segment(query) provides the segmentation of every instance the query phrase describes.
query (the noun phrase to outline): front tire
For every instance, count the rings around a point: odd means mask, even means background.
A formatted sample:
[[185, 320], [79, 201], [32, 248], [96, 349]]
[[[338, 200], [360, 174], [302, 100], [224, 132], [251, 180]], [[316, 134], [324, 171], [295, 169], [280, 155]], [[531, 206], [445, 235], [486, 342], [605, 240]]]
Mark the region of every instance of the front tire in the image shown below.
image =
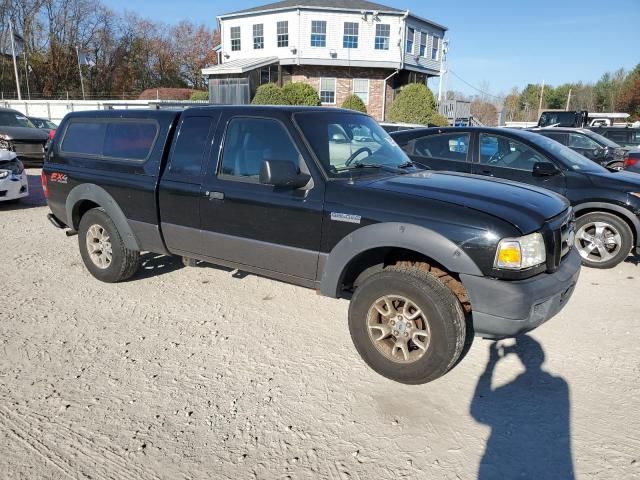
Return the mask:
[[612, 214], [604, 212], [592, 212], [579, 217], [576, 221], [576, 228], [575, 245], [582, 258], [582, 265], [593, 268], [606, 269], [614, 267], [626, 259], [631, 251], [633, 244], [633, 234], [628, 224], [620, 218]]
[[354, 345], [364, 361], [377, 373], [397, 382], [408, 384], [422, 384], [435, 380], [446, 373], [455, 365], [463, 350], [466, 336], [465, 316], [461, 304], [451, 291], [431, 274], [414, 267], [393, 266], [369, 277], [356, 290], [352, 298], [349, 310], [349, 328]]
[[96, 208], [88, 211], [81, 219], [78, 231], [79, 248], [85, 266], [94, 277], [101, 281], [108, 283], [120, 282], [129, 279], [136, 271], [139, 264], [139, 252], [127, 248], [113, 221], [104, 210]]

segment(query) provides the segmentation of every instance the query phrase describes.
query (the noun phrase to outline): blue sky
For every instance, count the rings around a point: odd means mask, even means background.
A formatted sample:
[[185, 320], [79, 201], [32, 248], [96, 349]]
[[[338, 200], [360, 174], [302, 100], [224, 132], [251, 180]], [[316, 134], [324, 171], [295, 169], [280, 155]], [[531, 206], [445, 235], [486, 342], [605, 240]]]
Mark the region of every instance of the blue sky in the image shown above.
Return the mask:
[[[595, 81], [605, 72], [620, 68], [631, 69], [640, 62], [640, 0], [537, 0], [533, 1], [511, 0], [465, 0], [438, 2], [431, 0], [377, 0], [377, 2], [398, 8], [405, 9], [449, 27], [450, 51], [448, 59], [449, 69], [465, 81], [478, 88], [487, 88], [492, 95], [506, 94], [514, 86], [521, 88], [528, 83], [544, 82], [554, 85], [571, 81]], [[269, 0], [157, 0], [151, 1], [103, 0], [105, 4], [117, 11], [130, 10], [143, 16], [169, 23], [176, 23], [184, 18], [215, 27], [215, 15], [269, 3]], [[450, 89], [470, 94], [476, 91], [451, 74], [448, 81]]]

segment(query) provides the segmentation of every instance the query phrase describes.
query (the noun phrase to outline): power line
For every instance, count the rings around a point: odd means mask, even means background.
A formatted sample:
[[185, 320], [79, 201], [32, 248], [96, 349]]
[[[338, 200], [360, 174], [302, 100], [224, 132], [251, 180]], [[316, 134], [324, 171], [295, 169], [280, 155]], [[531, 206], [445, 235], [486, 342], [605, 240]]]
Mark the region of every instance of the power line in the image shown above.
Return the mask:
[[503, 100], [507, 97], [505, 97], [493, 95], [478, 88], [463, 79], [454, 72], [453, 71], [449, 69], [448, 72], [450, 73], [459, 80], [471, 88], [482, 94], [496, 99]]

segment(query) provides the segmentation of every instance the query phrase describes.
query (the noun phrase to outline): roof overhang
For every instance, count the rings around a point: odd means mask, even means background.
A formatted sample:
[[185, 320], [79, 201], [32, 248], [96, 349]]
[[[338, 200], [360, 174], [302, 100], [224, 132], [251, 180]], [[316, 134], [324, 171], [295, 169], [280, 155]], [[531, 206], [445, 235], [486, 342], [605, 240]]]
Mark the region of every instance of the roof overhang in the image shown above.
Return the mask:
[[202, 74], [215, 76], [218, 75], [241, 74], [278, 62], [278, 57], [268, 57], [264, 58], [240, 59], [202, 69]]
[[[293, 6], [288, 6], [268, 9], [253, 11], [248, 11], [238, 12], [220, 15], [217, 18], [221, 20], [246, 16], [250, 16], [296, 10], [318, 10], [340, 12], [353, 12], [360, 13], [363, 9], [359, 9], [344, 7], [308, 6], [301, 5], [297, 6]], [[375, 10], [380, 14], [400, 16], [405, 16], [407, 12], [395, 10]]]

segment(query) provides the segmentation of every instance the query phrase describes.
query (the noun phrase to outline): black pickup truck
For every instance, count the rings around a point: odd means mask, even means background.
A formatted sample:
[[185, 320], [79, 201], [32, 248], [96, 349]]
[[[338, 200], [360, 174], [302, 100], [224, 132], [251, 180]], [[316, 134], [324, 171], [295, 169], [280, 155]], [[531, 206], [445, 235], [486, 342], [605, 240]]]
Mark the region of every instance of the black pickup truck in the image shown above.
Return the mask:
[[[365, 114], [326, 108], [230, 106], [195, 108], [182, 112], [138, 110], [71, 113], [63, 120], [49, 149], [42, 175], [53, 224], [79, 236], [79, 249], [87, 269], [98, 279], [107, 282], [125, 281], [136, 273], [141, 250], [218, 264], [318, 290], [324, 296], [350, 299], [349, 326], [353, 341], [364, 361], [380, 374], [402, 383], [422, 384], [442, 376], [457, 363], [473, 334], [487, 338], [513, 336], [537, 327], [560, 311], [569, 300], [579, 275], [580, 258], [573, 245], [573, 212], [567, 200], [552, 192], [532, 186], [471, 175], [434, 172], [417, 168], [378, 124]], [[312, 312], [301, 321], [317, 322]]]

